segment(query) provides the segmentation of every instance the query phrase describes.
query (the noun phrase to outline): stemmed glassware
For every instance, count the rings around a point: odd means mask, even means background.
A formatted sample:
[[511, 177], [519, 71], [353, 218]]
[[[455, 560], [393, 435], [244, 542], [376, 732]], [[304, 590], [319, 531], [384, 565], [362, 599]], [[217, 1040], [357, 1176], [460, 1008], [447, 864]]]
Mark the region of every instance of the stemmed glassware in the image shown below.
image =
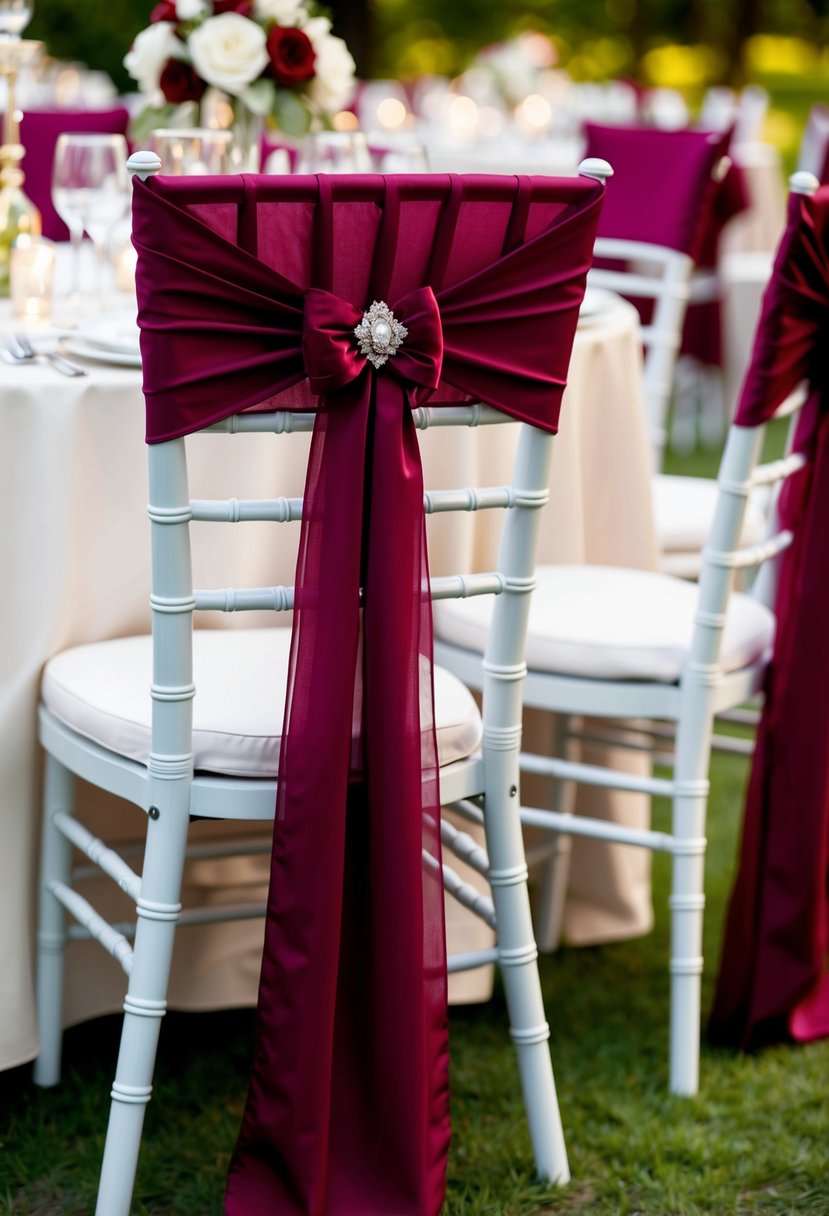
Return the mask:
[[127, 143], [122, 135], [95, 133], [64, 133], [58, 137], [53, 165], [52, 198], [56, 210], [69, 228], [73, 248], [72, 295], [79, 293], [80, 249], [84, 231], [88, 233], [95, 247], [98, 263], [98, 301], [103, 301], [108, 291], [107, 274], [109, 243], [113, 230], [126, 215], [128, 203]]
[[29, 23], [32, 17], [34, 5], [32, 0], [0, 0], [0, 36], [18, 38]]

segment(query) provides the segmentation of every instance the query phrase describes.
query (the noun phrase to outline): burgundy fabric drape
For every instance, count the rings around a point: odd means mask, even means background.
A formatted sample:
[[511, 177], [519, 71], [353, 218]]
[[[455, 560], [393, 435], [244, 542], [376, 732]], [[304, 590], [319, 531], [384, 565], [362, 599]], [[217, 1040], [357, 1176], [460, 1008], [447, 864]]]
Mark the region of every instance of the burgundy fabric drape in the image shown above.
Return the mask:
[[781, 524], [794, 530], [795, 540], [783, 559], [776, 601], [777, 633], [747, 795], [738, 872], [729, 907], [723, 951], [709, 1033], [714, 1042], [751, 1048], [781, 1038], [809, 1039], [829, 1034], [829, 890], [829, 633], [829, 374], [829, 187], [811, 197], [792, 195], [789, 218], [764, 301], [751, 363], [738, 406], [737, 424], [753, 425], [767, 419], [801, 381], [807, 381], [810, 396], [799, 421], [795, 448], [811, 452], [814, 463], [787, 483], [779, 505]]
[[[733, 162], [720, 180], [713, 172], [730, 147], [731, 131], [713, 133], [689, 129], [665, 130], [643, 127], [620, 127], [586, 124], [587, 149], [584, 155], [608, 160], [614, 167], [614, 178], [600, 222], [599, 236], [655, 243], [688, 254], [702, 270], [716, 267], [720, 234], [726, 222], [749, 206], [743, 171]], [[721, 363], [720, 302], [708, 301], [689, 306], [682, 338], [682, 351], [711, 366]], [[632, 300], [646, 320], [650, 319], [643, 300]]]
[[[276, 811], [270, 891], [250, 1091], [225, 1195], [227, 1216], [435, 1216], [442, 1204], [449, 1133], [445, 949], [440, 862], [438, 773], [431, 685], [432, 634], [419, 453], [411, 410], [416, 405], [479, 399], [547, 429], [555, 429], [603, 191], [589, 180], [422, 177], [328, 178], [149, 179], [134, 191], [134, 236], [149, 442], [167, 440], [249, 407], [318, 408], [307, 474]], [[407, 332], [397, 353], [375, 371], [358, 350], [354, 329], [373, 300], [384, 301]]]

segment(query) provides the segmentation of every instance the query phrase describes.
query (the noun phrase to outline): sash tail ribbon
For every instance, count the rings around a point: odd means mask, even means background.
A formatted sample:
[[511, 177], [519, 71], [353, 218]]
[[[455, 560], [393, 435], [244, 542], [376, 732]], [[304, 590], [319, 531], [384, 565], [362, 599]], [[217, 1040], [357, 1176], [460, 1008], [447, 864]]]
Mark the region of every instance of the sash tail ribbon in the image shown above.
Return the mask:
[[775, 605], [777, 628], [745, 807], [739, 867], [731, 898], [709, 1034], [714, 1042], [748, 1048], [787, 1038], [805, 1041], [829, 1035], [829, 768], [826, 763], [829, 713], [829, 367], [829, 191], [825, 186], [810, 197], [792, 193], [788, 221], [764, 300], [751, 363], [737, 408], [736, 422], [752, 426], [767, 420], [800, 383], [807, 384], [808, 398], [799, 419], [793, 448], [809, 453], [812, 462], [786, 482], [777, 505], [780, 526], [794, 530], [794, 541], [782, 558]]
[[[267, 933], [260, 990], [257, 1048], [248, 1103], [229, 1177], [225, 1211], [235, 1216], [278, 1213], [425, 1216], [441, 1209], [449, 1132], [445, 946], [440, 865], [438, 772], [431, 677], [432, 640], [420, 457], [411, 408], [439, 383], [442, 353], [440, 317], [433, 292], [426, 286], [393, 303], [391, 324], [404, 327], [403, 343], [375, 369], [359, 349], [355, 332], [364, 317], [351, 303], [313, 287], [306, 293], [301, 347], [310, 385], [322, 397], [310, 458], [300, 555], [291, 670], [307, 674], [307, 684], [290, 689], [283, 738]], [[391, 327], [381, 316], [381, 340]]]

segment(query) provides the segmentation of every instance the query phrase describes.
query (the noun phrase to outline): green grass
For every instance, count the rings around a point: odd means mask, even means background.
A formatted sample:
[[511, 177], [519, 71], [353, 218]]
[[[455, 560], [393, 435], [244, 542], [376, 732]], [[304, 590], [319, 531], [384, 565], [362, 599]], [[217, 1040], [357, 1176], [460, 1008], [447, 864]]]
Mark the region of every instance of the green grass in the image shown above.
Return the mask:
[[[588, 1213], [592, 1216], [743, 1216], [748, 1213], [826, 1216], [829, 1206], [826, 1145], [829, 1141], [829, 1043], [777, 1048], [751, 1057], [703, 1047], [700, 1095], [686, 1102], [666, 1093], [668, 859], [654, 860], [655, 932], [644, 939], [614, 946], [562, 951], [541, 963], [563, 1119], [574, 1181], [564, 1190], [553, 1190], [535, 1181], [501, 993], [487, 1006], [452, 1010], [453, 1136], [446, 1216], [534, 1216], [538, 1213]], [[155, 1098], [148, 1112], [134, 1211], [137, 1216], [219, 1216], [225, 1171], [242, 1108], [253, 1017], [247, 1012], [168, 1016], [163, 1029]], [[0, 1212], [5, 1216], [81, 1216], [92, 1211], [118, 1033], [117, 1019], [104, 1019], [67, 1033], [65, 1080], [56, 1090], [38, 1093], [24, 1068], [1, 1076]], [[707, 873], [704, 1009], [710, 1001], [741, 808], [745, 763], [732, 757], [714, 759]], [[666, 807], [655, 807], [655, 822], [665, 824]]]
[[[483, 1007], [455, 1008], [451, 1015], [453, 1138], [445, 1216], [538, 1216], [547, 1213], [617, 1216], [826, 1216], [829, 1211], [829, 1099], [829, 1041], [804, 1047], [782, 1046], [751, 1057], [703, 1046], [700, 1094], [690, 1101], [667, 1094], [668, 924], [669, 859], [658, 855], [652, 864], [656, 930], [645, 938], [615, 946], [563, 950], [541, 962], [553, 1057], [573, 1179], [565, 1189], [552, 1189], [535, 1180], [502, 994]], [[149, 1106], [133, 1216], [220, 1216], [225, 1172], [242, 1111], [253, 1026], [252, 1011], [168, 1016], [163, 1027], [154, 1100]], [[93, 1209], [119, 1026], [117, 1019], [109, 1018], [77, 1028], [66, 1035], [64, 1082], [56, 1090], [41, 1092], [31, 1086], [29, 1067], [0, 1075], [0, 1216], [87, 1216]], [[716, 756], [713, 763], [706, 874], [704, 1012], [710, 1007], [721, 933], [739, 832], [746, 764], [739, 758]], [[711, 474], [717, 457], [710, 453], [685, 461], [669, 460], [671, 470]], [[668, 827], [666, 804], [654, 806], [654, 826]], [[778, 427], [769, 445], [779, 451], [783, 431]]]

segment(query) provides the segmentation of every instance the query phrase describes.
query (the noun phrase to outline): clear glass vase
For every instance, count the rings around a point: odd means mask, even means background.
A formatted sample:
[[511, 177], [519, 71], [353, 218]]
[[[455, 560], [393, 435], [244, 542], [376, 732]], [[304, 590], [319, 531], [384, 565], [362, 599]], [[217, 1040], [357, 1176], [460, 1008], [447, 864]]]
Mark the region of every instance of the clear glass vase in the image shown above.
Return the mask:
[[201, 100], [199, 124], [202, 128], [230, 130], [233, 135], [230, 152], [230, 171], [237, 173], [256, 173], [260, 171], [262, 138], [264, 125], [263, 117], [252, 112], [237, 99], [213, 89], [208, 89]]

